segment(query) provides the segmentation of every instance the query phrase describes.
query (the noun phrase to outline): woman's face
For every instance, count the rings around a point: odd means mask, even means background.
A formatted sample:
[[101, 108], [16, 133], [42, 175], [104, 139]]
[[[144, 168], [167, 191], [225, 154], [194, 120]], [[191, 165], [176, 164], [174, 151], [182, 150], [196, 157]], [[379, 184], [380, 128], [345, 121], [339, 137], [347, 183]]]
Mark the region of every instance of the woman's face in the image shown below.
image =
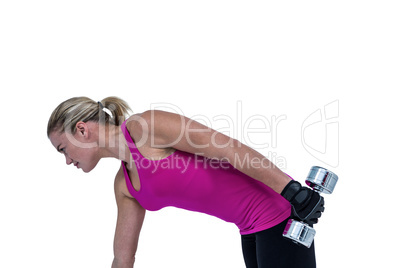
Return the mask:
[[95, 135], [91, 135], [90, 131], [88, 127], [85, 123], [77, 123], [77, 130], [75, 134], [72, 134], [64, 132], [60, 133], [57, 131], [52, 132], [49, 137], [50, 141], [57, 150], [57, 151], [65, 155], [67, 165], [74, 164], [77, 168], [81, 168], [85, 172], [90, 172], [96, 166], [100, 159], [99, 152], [99, 148], [97, 140]]

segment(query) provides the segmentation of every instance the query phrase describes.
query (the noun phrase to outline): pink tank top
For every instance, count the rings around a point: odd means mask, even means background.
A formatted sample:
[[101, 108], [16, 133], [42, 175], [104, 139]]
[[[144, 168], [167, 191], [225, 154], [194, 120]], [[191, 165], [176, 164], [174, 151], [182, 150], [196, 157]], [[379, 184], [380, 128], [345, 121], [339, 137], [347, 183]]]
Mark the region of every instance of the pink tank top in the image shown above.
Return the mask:
[[138, 150], [124, 122], [121, 127], [137, 168], [141, 187], [139, 191], [135, 190], [131, 182], [124, 162], [122, 162], [127, 186], [130, 193], [146, 210], [155, 211], [165, 207], [170, 206], [208, 214], [237, 225], [242, 235], [261, 231], [273, 227], [288, 218], [291, 212], [289, 202], [266, 185], [248, 176], [236, 169], [229, 163], [178, 150], [164, 159], [158, 160], [150, 160], [142, 156]]

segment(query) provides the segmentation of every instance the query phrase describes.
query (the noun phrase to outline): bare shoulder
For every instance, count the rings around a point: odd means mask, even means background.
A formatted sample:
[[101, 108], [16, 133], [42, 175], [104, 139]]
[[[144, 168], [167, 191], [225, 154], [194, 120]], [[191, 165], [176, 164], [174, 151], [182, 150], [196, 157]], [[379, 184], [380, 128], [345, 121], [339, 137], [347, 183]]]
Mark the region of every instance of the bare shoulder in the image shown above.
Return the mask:
[[158, 129], [158, 126], [163, 125], [169, 125], [172, 120], [177, 120], [178, 114], [163, 111], [159, 110], [148, 110], [141, 113], [135, 114], [129, 117], [126, 122], [126, 126], [130, 134], [134, 140], [137, 147], [144, 156], [151, 158], [156, 157], [156, 158], [165, 156], [171, 154], [174, 150], [171, 145], [166, 143], [161, 135], [156, 135], [155, 129]]
[[133, 219], [137, 219], [142, 221], [144, 216], [145, 210], [134, 197], [132, 197], [127, 188], [124, 173], [122, 166], [116, 174], [114, 189], [115, 187], [115, 196], [118, 209], [120, 217], [124, 217]]
[[136, 127], [142, 129], [142, 131], [150, 131], [154, 124], [166, 124], [171, 121], [178, 120], [182, 121], [184, 123], [187, 118], [179, 114], [165, 111], [161, 110], [147, 110], [143, 112], [135, 114], [129, 117], [127, 121], [127, 126]]
[[127, 197], [132, 198], [127, 188], [124, 172], [122, 166], [120, 166], [120, 168], [117, 173], [115, 179], [114, 186], [115, 194], [116, 198], [121, 197]]
[[137, 145], [141, 146], [142, 145], [147, 144], [148, 140], [147, 138], [149, 135], [151, 131], [150, 125], [150, 121], [149, 121], [151, 117], [148, 112], [149, 111], [146, 111], [142, 113], [138, 113], [131, 116], [126, 120], [126, 127], [130, 134], [134, 139]]

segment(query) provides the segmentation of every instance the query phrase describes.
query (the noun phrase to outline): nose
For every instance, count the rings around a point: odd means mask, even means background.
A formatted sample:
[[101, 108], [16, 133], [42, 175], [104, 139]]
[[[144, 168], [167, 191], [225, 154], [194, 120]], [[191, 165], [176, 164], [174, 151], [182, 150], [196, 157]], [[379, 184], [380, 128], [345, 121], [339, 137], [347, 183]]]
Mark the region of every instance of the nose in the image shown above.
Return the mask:
[[65, 154], [66, 160], [66, 164], [69, 165], [74, 162], [73, 161], [73, 160], [66, 155]]

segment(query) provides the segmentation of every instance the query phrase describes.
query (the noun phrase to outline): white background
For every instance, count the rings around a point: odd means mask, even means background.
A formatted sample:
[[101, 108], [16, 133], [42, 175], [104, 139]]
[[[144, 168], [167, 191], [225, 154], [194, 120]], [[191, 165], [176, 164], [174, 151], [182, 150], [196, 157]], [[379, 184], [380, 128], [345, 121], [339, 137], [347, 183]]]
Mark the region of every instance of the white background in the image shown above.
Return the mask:
[[[327, 167], [339, 175], [339, 182], [333, 194], [326, 196], [326, 212], [317, 227], [316, 250], [318, 267], [398, 267], [400, 250], [398, 244], [402, 237], [398, 229], [400, 190], [401, 111], [399, 94], [402, 68], [401, 9], [399, 1], [287, 1], [272, 4], [265, 1], [54, 1], [15, 1], [0, 2], [0, 81], [1, 97], [0, 242], [0, 267], [110, 267], [113, 257], [112, 246], [116, 216], [116, 210], [113, 192], [113, 180], [120, 163], [112, 159], [102, 160], [96, 169], [87, 174], [65, 164], [64, 157], [56, 153], [46, 136], [47, 121], [52, 110], [65, 99], [76, 96], [87, 96], [95, 100], [110, 96], [118, 96], [126, 100], [136, 113], [149, 109], [156, 103], [166, 103], [176, 106], [188, 117], [203, 116], [210, 119], [213, 128], [221, 128], [224, 124], [213, 120], [215, 115], [228, 115], [239, 125], [230, 135], [235, 136], [245, 127], [237, 118], [240, 102], [243, 121], [258, 114], [267, 118], [286, 116], [276, 127], [276, 145], [257, 149], [268, 157], [275, 156], [284, 163], [283, 170], [302, 182], [312, 164]], [[136, 267], [244, 267], [238, 231], [235, 226], [212, 217], [167, 207], [160, 211], [147, 214], [140, 240]], [[322, 112], [326, 105], [332, 117], [328, 123], [325, 118], [304, 132], [304, 122], [320, 108]], [[273, 133], [258, 133], [249, 139], [256, 143], [271, 142]], [[249, 127], [264, 127], [259, 121]]]

